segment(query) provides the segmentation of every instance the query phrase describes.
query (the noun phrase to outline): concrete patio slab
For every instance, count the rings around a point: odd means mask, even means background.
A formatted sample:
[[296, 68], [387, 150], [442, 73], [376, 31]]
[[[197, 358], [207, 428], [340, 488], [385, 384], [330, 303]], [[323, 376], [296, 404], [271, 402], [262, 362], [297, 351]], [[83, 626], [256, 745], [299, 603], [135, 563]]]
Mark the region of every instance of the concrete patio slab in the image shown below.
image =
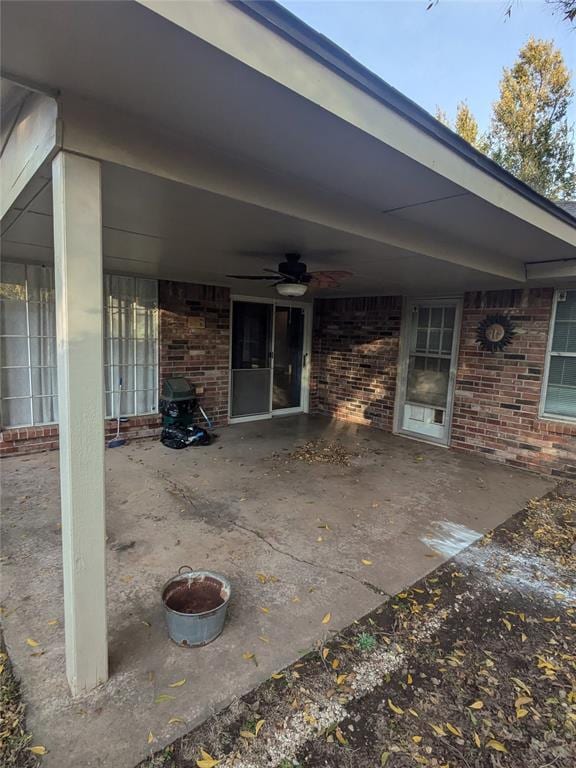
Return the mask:
[[[71, 700], [65, 679], [57, 453], [2, 460], [3, 616], [8, 649], [22, 683], [34, 740], [50, 750], [43, 763], [51, 768], [82, 767], [130, 768], [150, 752], [167, 743], [302, 654], [306, 650], [379, 605], [389, 595], [421, 578], [453, 553], [519, 510], [529, 498], [543, 494], [552, 486], [549, 480], [448, 450], [319, 417], [295, 417], [222, 428], [218, 442], [209, 447], [174, 452], [157, 443], [140, 442], [107, 452], [108, 607], [111, 677], [107, 684], [86, 696]], [[159, 596], [162, 585], [182, 564], [222, 571], [232, 580], [233, 596], [226, 631], [215, 643], [200, 649], [180, 649], [167, 639]], [[319, 438], [337, 442], [354, 454], [349, 466], [289, 460], [286, 455], [307, 441]], [[277, 578], [263, 584], [257, 572]], [[329, 611], [332, 620], [324, 625], [322, 619]], [[185, 678], [180, 688], [168, 686]]]

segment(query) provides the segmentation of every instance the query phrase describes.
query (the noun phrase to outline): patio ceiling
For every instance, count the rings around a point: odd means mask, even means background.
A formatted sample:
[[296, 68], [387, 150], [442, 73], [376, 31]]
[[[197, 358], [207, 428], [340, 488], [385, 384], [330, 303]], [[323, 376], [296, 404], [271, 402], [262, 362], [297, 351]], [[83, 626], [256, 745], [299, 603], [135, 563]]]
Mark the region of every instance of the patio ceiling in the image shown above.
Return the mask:
[[[236, 293], [271, 294], [271, 288], [254, 283], [228, 279], [228, 273], [258, 274], [263, 267], [274, 267], [283, 253], [296, 250], [303, 253], [310, 269], [348, 269], [355, 275], [330, 294], [362, 295], [452, 292], [516, 284], [467, 267], [445, 263], [440, 270], [433, 258], [225, 197], [120, 166], [103, 163], [103, 242], [104, 266], [107, 271], [218, 285], [229, 285]], [[5, 228], [2, 243], [3, 258], [48, 263], [53, 261], [52, 192], [50, 178], [39, 176], [15, 209], [12, 221]]]
[[[195, 35], [137, 2], [9, 2], [3, 4], [3, 71], [16, 80], [58, 90], [64, 128], [64, 148], [116, 163], [103, 165], [104, 255], [106, 269], [225, 285], [228, 271], [250, 271], [275, 262], [275, 256], [249, 256], [246, 252], [280, 254], [286, 250], [302, 250], [313, 269], [348, 268], [356, 274], [339, 293], [434, 293], [522, 285], [525, 263], [573, 258], [576, 229], [533, 205], [533, 224], [509, 211], [512, 193], [502, 188], [499, 206], [471, 190], [466, 177], [478, 172], [470, 167], [455, 184], [456, 173], [438, 173], [446, 149], [440, 143], [425, 165], [397, 148], [400, 140], [391, 130], [389, 143], [362, 128], [360, 118], [343, 119], [322, 104], [321, 78], [315, 101], [265, 73], [270, 60], [285, 52], [286, 41], [277, 36], [274, 48], [259, 46], [257, 62], [241, 61], [237, 53], [225, 51], [219, 41], [202, 39], [201, 23]], [[11, 213], [3, 243], [4, 256], [47, 261], [51, 259], [50, 187], [40, 177]], [[164, 135], [159, 154], [177, 144], [186, 150], [179, 163], [188, 177], [166, 174], [158, 157], [148, 168], [136, 158], [146, 135], [149, 147], [160, 144], [151, 137]], [[207, 4], [167, 4], [201, 17], [208, 5], [238, 16], [238, 37], [262, 27], [226, 2]], [[349, 92], [342, 90], [340, 113], [351, 109]], [[303, 76], [308, 60], [294, 59], [296, 75]], [[95, 128], [87, 138], [86, 113]], [[255, 284], [232, 284], [241, 292]], [[375, 115], [386, 125], [386, 115]]]

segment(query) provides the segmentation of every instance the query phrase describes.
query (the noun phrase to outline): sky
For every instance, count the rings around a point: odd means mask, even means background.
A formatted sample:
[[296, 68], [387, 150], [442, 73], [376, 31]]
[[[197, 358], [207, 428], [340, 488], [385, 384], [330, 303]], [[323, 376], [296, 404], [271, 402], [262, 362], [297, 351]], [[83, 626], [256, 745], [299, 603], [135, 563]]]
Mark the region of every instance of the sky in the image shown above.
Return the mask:
[[[497, 98], [502, 69], [513, 64], [520, 48], [531, 35], [553, 41], [562, 52], [576, 90], [576, 30], [551, 10], [551, 6], [542, 0], [514, 0], [510, 19], [506, 17], [507, 2], [503, 0], [442, 0], [430, 10], [426, 10], [429, 0], [280, 0], [281, 4], [308, 24], [329, 38], [391, 85], [433, 114], [439, 105], [453, 120], [459, 100], [466, 100], [483, 131], [489, 127], [491, 105]], [[576, 122], [576, 100], [573, 101], [569, 117], [571, 123]]]

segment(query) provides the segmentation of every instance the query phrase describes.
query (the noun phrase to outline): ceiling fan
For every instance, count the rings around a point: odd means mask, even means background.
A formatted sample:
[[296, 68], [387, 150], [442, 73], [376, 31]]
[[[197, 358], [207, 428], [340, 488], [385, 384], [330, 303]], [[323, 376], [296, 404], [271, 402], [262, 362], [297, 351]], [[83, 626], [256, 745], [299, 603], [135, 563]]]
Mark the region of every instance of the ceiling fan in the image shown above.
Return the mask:
[[269, 275], [226, 275], [230, 278], [248, 280], [265, 280], [274, 281], [272, 284], [280, 295], [287, 297], [297, 297], [302, 296], [307, 292], [308, 287], [327, 288], [333, 288], [338, 286], [341, 280], [352, 276], [354, 274], [347, 271], [329, 270], [308, 272], [306, 264], [301, 261], [301, 253], [286, 253], [282, 262], [278, 265], [277, 269], [264, 268], [263, 271], [270, 273]]

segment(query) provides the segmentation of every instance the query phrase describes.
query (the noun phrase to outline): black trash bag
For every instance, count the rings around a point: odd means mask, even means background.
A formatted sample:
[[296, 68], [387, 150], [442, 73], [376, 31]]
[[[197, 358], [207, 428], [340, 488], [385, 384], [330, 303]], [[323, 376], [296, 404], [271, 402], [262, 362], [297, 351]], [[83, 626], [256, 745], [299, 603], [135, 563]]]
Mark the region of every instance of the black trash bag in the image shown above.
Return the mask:
[[185, 448], [191, 445], [193, 446], [208, 445], [211, 441], [211, 436], [206, 430], [196, 426], [182, 427], [174, 425], [164, 427], [162, 431], [160, 441], [167, 447], [174, 449], [180, 449]]

